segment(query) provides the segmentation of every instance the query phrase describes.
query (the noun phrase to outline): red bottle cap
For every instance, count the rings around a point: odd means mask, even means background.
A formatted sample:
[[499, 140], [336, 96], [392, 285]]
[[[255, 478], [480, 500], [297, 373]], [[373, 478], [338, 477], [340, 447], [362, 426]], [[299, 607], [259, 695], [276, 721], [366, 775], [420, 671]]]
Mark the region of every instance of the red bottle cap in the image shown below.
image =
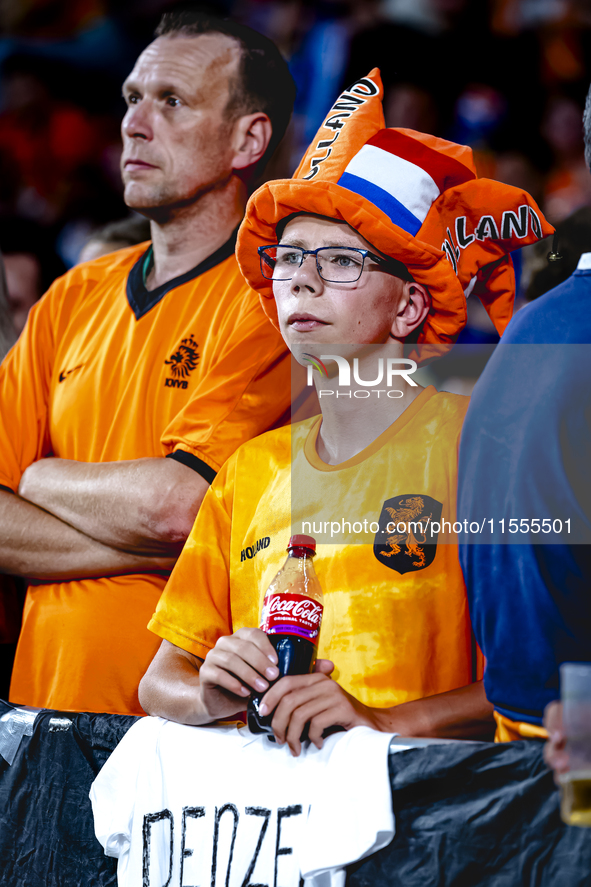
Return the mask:
[[287, 549], [289, 551], [296, 547], [303, 547], [309, 549], [314, 553], [316, 552], [316, 541], [313, 537], [306, 535], [293, 535], [289, 541]]

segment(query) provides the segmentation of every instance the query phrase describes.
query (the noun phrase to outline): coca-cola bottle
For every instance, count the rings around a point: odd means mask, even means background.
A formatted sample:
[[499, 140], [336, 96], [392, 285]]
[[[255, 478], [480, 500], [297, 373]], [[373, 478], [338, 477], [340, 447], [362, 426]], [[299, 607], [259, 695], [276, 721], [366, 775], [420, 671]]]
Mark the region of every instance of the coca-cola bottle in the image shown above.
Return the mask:
[[[311, 673], [315, 661], [323, 610], [323, 596], [321, 587], [315, 572], [312, 560], [316, 552], [316, 540], [308, 535], [294, 535], [289, 539], [287, 559], [267, 589], [262, 609], [260, 627], [266, 633], [278, 656], [279, 677]], [[252, 694], [248, 702], [247, 715], [249, 729], [254, 733], [265, 733], [272, 737], [271, 723], [274, 712], [262, 717], [259, 712], [259, 705], [264, 693]]]

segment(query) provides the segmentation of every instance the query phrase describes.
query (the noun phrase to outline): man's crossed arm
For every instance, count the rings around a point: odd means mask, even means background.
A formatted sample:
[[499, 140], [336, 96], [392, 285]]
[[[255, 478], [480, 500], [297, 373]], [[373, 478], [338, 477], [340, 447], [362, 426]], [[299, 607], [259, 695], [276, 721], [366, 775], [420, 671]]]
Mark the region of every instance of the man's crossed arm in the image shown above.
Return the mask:
[[50, 458], [34, 463], [24, 472], [17, 496], [0, 490], [0, 571], [38, 579], [68, 579], [85, 576], [100, 576], [171, 569], [189, 532], [208, 485], [204, 479], [191, 469], [173, 459], [153, 458], [107, 463], [86, 463]]
[[139, 697], [141, 706], [150, 714], [191, 725], [205, 725], [218, 719], [232, 717], [244, 710], [246, 701], [253, 691], [259, 693], [267, 691], [259, 709], [262, 715], [274, 712], [272, 727], [278, 743], [286, 742], [295, 756], [299, 755], [304, 728], [307, 723], [309, 739], [318, 747], [322, 746], [324, 729], [336, 725], [348, 729], [362, 725], [384, 732], [395, 732], [405, 736], [475, 739], [490, 738], [494, 725], [491, 704], [486, 700], [482, 681], [452, 691], [386, 708], [373, 708], [363, 704], [341, 688], [330, 676], [334, 666], [329, 660], [317, 660], [314, 674], [285, 677], [272, 684], [278, 676], [276, 653], [265, 634], [257, 628], [244, 628], [219, 640], [203, 661], [165, 640], [140, 684]]

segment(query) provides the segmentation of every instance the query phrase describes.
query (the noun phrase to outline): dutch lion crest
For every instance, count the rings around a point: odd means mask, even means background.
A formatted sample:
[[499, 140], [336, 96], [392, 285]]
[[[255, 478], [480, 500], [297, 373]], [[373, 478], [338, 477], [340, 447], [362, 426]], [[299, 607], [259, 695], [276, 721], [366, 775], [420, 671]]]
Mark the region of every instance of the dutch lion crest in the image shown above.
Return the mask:
[[442, 503], [426, 495], [409, 494], [394, 497], [384, 502], [379, 523], [379, 529], [374, 541], [374, 556], [382, 563], [400, 574], [424, 569], [432, 563], [435, 555], [438, 534], [431, 534], [430, 523], [439, 521], [442, 513]]
[[192, 371], [197, 367], [200, 357], [198, 350], [198, 345], [190, 335], [188, 338], [184, 338], [176, 351], [171, 355], [169, 359], [164, 361], [165, 365], [170, 366], [170, 371], [174, 377], [183, 379], [189, 376]]

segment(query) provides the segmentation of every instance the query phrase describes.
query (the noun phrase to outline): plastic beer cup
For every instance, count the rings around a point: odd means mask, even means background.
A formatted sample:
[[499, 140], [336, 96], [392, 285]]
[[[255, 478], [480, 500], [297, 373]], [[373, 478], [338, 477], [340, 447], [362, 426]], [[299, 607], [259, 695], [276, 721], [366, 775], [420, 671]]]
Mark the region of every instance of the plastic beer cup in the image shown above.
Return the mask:
[[560, 666], [561, 700], [563, 704], [563, 721], [566, 738], [566, 748], [569, 758], [569, 770], [559, 777], [561, 797], [561, 816], [564, 822], [570, 825], [591, 826], [591, 663], [565, 663]]

